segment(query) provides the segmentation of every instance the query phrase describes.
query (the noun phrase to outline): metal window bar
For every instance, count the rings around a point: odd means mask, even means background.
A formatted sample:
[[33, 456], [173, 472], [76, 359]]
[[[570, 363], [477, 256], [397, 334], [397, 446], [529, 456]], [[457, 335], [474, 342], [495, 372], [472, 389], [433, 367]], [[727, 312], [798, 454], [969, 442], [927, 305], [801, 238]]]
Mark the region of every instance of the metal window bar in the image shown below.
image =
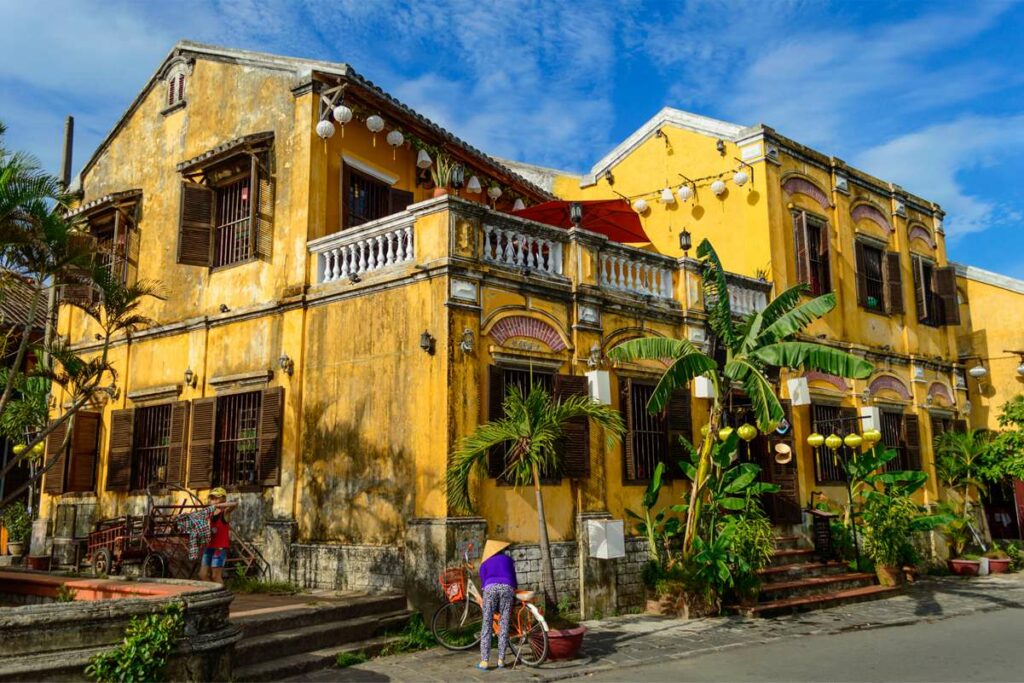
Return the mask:
[[166, 479], [166, 467], [170, 441], [171, 404], [137, 409], [135, 417], [132, 477], [132, 490], [146, 489], [150, 484]]
[[215, 261], [213, 266], [223, 266], [246, 260], [252, 256], [252, 247], [250, 217], [250, 202], [254, 200], [251, 190], [251, 179], [248, 175], [236, 181], [216, 189]]
[[831, 289], [827, 245], [827, 236], [824, 225], [808, 221], [807, 240], [808, 258], [810, 267], [811, 291], [812, 295], [819, 295], [827, 293]]
[[[823, 446], [815, 450], [815, 479], [817, 484], [829, 484], [842, 483], [846, 481], [846, 474], [842, 464], [845, 459], [854, 455], [845, 445], [834, 451]], [[813, 422], [813, 431], [826, 436], [834, 433], [841, 436], [857, 432], [862, 417], [841, 418], [841, 409], [837, 406], [814, 404], [812, 408]]]
[[653, 415], [648, 411], [647, 406], [655, 387], [650, 385], [633, 382], [632, 386], [633, 394], [632, 398], [633, 428], [631, 435], [633, 446], [634, 470], [638, 481], [648, 480], [652, 477], [657, 464], [665, 458], [667, 445], [668, 445], [665, 419], [662, 414]]
[[258, 430], [262, 396], [259, 391], [220, 397], [217, 402], [217, 423], [214, 459], [214, 484], [223, 486], [256, 484], [259, 480], [258, 463]]
[[383, 183], [347, 168], [348, 186], [346, 195], [347, 205], [347, 227], [353, 227], [389, 215], [389, 187]]
[[882, 443], [886, 448], [898, 451], [898, 456], [884, 465], [884, 471], [888, 472], [908, 470], [912, 469], [909, 462], [909, 456], [902, 440], [903, 414], [894, 412], [881, 412], [881, 421]]
[[883, 254], [881, 250], [865, 246], [864, 251], [866, 263], [864, 265], [864, 275], [866, 283], [867, 296], [866, 307], [876, 310], [883, 310], [885, 306], [885, 286], [883, 274]]
[[[532, 385], [538, 385], [551, 395], [553, 391], [553, 375], [546, 373], [541, 373], [525, 370], [508, 368], [503, 370], [503, 376], [506, 393], [513, 386], [518, 387], [525, 397], [529, 392]], [[560, 477], [560, 472], [541, 469], [541, 483], [556, 483]]]

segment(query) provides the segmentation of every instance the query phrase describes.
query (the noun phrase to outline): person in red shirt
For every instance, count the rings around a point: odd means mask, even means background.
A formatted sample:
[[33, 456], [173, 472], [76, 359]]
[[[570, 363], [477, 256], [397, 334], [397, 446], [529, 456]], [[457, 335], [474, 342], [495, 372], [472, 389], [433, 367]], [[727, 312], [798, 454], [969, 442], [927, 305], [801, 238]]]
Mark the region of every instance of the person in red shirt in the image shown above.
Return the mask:
[[211, 537], [202, 557], [199, 577], [200, 581], [211, 581], [223, 584], [223, 571], [227, 558], [230, 545], [230, 528], [229, 517], [232, 510], [238, 506], [237, 502], [228, 503], [225, 488], [219, 487], [211, 491], [207, 501], [212, 509], [211, 524]]

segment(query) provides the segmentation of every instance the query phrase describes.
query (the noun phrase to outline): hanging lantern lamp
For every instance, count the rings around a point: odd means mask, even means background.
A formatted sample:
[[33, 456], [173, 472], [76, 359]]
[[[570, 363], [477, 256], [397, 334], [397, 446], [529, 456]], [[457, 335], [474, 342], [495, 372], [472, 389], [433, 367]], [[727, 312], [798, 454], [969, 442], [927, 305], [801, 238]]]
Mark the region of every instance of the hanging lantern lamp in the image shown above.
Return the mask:
[[807, 438], [807, 444], [813, 448], [818, 448], [822, 446], [825, 442], [825, 437], [819, 433], [811, 433]]
[[466, 187], [466, 191], [473, 194], [479, 194], [482, 190], [482, 186], [479, 179], [476, 175], [472, 175], [468, 181]]
[[525, 209], [525, 204], [522, 198], [517, 198], [513, 204], [512, 211], [519, 211]]
[[684, 203], [693, 197], [693, 188], [689, 185], [683, 185], [678, 188], [677, 193], [679, 200]]
[[345, 125], [351, 121], [353, 117], [353, 113], [352, 109], [342, 104], [338, 104], [332, 111], [333, 119], [341, 126], [342, 138], [344, 135]]
[[396, 157], [396, 152], [397, 148], [404, 144], [404, 135], [398, 130], [396, 129], [389, 132], [386, 137], [387, 142], [393, 149], [393, 161]]
[[845, 436], [843, 440], [844, 445], [851, 449], [858, 449], [864, 441], [863, 437], [860, 434], [852, 433]]
[[831, 450], [836, 450], [843, 445], [843, 439], [838, 435], [833, 433], [825, 439], [825, 445]]
[[491, 185], [487, 191], [488, 196], [493, 200], [497, 200], [502, 195], [502, 191], [500, 187], [496, 185]]
[[710, 188], [715, 196], [721, 196], [726, 190], [726, 185], [724, 181], [720, 180], [716, 180], [711, 184]]
[[376, 134], [383, 130], [384, 126], [385, 126], [383, 118], [375, 114], [370, 116], [366, 120], [366, 125], [369, 131], [374, 134], [373, 141], [373, 145], [376, 146]]
[[646, 200], [641, 198], [633, 201], [633, 207], [636, 212], [641, 214], [645, 213], [648, 209], [648, 204]]
[[742, 424], [737, 430], [738, 436], [744, 441], [749, 443], [751, 441], [757, 436], [757, 430], [753, 425], [747, 424]]
[[315, 130], [318, 136], [325, 141], [334, 135], [335, 129], [334, 124], [330, 121], [326, 120], [322, 120], [317, 123]]
[[746, 184], [749, 179], [748, 174], [742, 170], [738, 170], [733, 176], [733, 181], [736, 185], [741, 187]]
[[718, 433], [719, 439], [724, 442], [730, 437], [733, 431], [734, 431], [732, 427], [727, 426], [720, 429]]
[[660, 202], [668, 206], [674, 204], [676, 200], [674, 195], [670, 188], [667, 187], [662, 190], [660, 197]]
[[880, 441], [882, 437], [882, 435], [880, 431], [876, 429], [868, 429], [863, 432], [862, 437], [864, 442], [870, 446], [872, 446]]
[[429, 168], [432, 164], [432, 160], [428, 153], [425, 149], [420, 149], [417, 155], [417, 160], [416, 164], [418, 168], [425, 169]]

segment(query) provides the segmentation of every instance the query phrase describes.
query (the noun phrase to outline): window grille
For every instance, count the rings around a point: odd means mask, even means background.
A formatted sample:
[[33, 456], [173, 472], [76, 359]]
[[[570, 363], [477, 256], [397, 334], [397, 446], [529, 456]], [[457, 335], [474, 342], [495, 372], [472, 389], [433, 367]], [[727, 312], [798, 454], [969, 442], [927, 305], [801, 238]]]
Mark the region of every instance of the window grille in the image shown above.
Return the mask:
[[[514, 386], [519, 388], [524, 397], [528, 394], [532, 385], [538, 385], [552, 396], [554, 379], [552, 374], [520, 369], [506, 368], [502, 370], [504, 387], [506, 395], [510, 388]], [[556, 471], [541, 470], [541, 483], [557, 483], [560, 477], [560, 473]]]
[[817, 296], [831, 292], [830, 266], [829, 260], [828, 237], [825, 224], [808, 216], [807, 223], [807, 240], [811, 294]]
[[903, 437], [904, 425], [904, 414], [896, 412], [886, 412], [882, 411], [881, 419], [882, 444], [888, 449], [897, 450], [898, 456], [886, 464], [884, 468], [886, 472], [909, 470], [915, 469], [910, 460]]
[[346, 222], [345, 227], [353, 227], [389, 215], [389, 186], [364, 174], [346, 167], [345, 171], [347, 180], [345, 199], [346, 203]]
[[132, 462], [132, 490], [142, 490], [154, 483], [165, 479], [168, 453], [170, 444], [171, 404], [136, 409], [135, 418], [135, 439]]
[[883, 250], [864, 244], [862, 251], [864, 262], [861, 266], [862, 270], [862, 276], [865, 280], [867, 297], [865, 303], [866, 308], [877, 311], [885, 311], [885, 283], [883, 273]]
[[631, 386], [632, 394], [630, 408], [632, 412], [632, 429], [629, 437], [632, 441], [633, 472], [637, 481], [649, 480], [653, 476], [656, 465], [666, 459], [668, 445], [666, 420], [663, 414], [651, 414], [646, 408], [656, 385], [633, 381]]
[[259, 391], [225, 396], [217, 398], [217, 422], [214, 461], [213, 484], [222, 486], [235, 485], [249, 485], [258, 483], [258, 459], [259, 427], [262, 395]]
[[250, 219], [251, 179], [248, 174], [240, 179], [216, 189], [215, 238], [215, 267], [233, 264], [249, 259], [252, 255], [252, 240]]

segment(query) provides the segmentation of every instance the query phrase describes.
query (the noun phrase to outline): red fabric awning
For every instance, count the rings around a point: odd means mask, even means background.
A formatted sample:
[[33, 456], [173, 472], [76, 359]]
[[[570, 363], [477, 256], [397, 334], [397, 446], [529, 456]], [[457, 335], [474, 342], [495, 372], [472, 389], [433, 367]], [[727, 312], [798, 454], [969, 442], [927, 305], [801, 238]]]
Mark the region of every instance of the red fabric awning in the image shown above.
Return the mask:
[[[620, 199], [596, 200], [578, 202], [582, 207], [582, 217], [580, 228], [607, 236], [611, 240], [622, 243], [650, 242], [643, 228], [639, 217], [627, 201]], [[574, 227], [570, 215], [570, 206], [575, 202], [559, 200], [542, 203], [512, 213], [512, 215], [566, 229]]]

